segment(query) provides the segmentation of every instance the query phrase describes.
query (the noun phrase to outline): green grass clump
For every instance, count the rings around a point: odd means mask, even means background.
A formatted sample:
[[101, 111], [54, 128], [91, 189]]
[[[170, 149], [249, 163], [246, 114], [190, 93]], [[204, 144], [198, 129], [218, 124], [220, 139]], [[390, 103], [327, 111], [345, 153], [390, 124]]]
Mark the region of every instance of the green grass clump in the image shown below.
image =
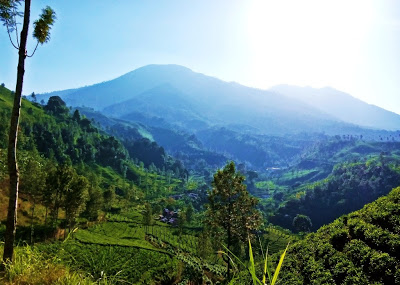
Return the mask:
[[118, 222], [106, 222], [95, 226], [88, 229], [79, 229], [74, 235], [75, 239], [82, 243], [89, 244], [107, 245], [126, 246], [136, 247], [158, 251], [160, 251], [145, 240], [145, 230], [143, 226], [139, 224], [132, 223]]
[[50, 257], [55, 256], [59, 257], [60, 262], [70, 268], [87, 272], [94, 280], [109, 284], [172, 284], [178, 274], [178, 260], [164, 253], [133, 247], [115, 246], [106, 246], [98, 244], [83, 244], [72, 239], [65, 242], [40, 245], [40, 250]]
[[[20, 246], [15, 248], [15, 257], [13, 263], [4, 264], [5, 269], [4, 272], [0, 273], [0, 284], [78, 284], [87, 285], [92, 284], [96, 284], [89, 276], [85, 275], [79, 271], [72, 272], [70, 268], [60, 263], [60, 259], [56, 257], [48, 258], [40, 251], [37, 248], [28, 246]], [[1, 257], [3, 253], [3, 248], [1, 245], [0, 249]], [[108, 283], [101, 282], [100, 284], [106, 284]]]
[[[251, 277], [252, 283], [254, 285], [275, 285], [278, 281], [278, 277], [287, 251], [289, 247], [288, 243], [286, 247], [280, 258], [276, 268], [275, 268], [273, 276], [270, 270], [268, 250], [268, 247], [264, 257], [264, 253], [262, 254], [264, 263], [262, 276], [261, 280], [257, 276], [256, 269], [257, 265], [253, 253], [253, 251], [250, 238], [248, 242], [249, 250], [249, 260], [246, 265], [243, 261], [234, 254], [227, 248], [225, 247], [228, 253], [221, 251], [220, 253], [228, 256], [231, 261], [237, 270], [234, 260], [244, 268], [247, 268], [247, 271]], [[239, 274], [230, 280], [229, 285], [246, 283], [246, 278]]]

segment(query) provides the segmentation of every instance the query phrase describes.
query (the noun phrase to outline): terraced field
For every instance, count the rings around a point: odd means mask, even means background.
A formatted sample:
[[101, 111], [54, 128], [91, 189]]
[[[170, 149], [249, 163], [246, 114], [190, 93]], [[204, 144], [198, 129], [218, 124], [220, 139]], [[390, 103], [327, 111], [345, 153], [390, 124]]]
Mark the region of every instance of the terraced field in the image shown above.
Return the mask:
[[110, 245], [123, 246], [128, 246], [149, 249], [154, 250], [158, 250], [147, 241], [145, 239], [145, 235], [144, 226], [132, 223], [114, 222], [106, 222], [84, 230], [79, 230], [74, 234], [74, 238], [80, 242], [90, 244]]
[[158, 239], [184, 251], [194, 254], [197, 254], [197, 237], [193, 235], [184, 233], [178, 236], [178, 229], [161, 224], [156, 224], [152, 226], [146, 227], [140, 224], [132, 222], [106, 222], [87, 229], [79, 229], [74, 235], [74, 239], [82, 243], [89, 244], [109, 245], [133, 247], [141, 248], [163, 252], [163, 250], [156, 248], [145, 238], [146, 233]]

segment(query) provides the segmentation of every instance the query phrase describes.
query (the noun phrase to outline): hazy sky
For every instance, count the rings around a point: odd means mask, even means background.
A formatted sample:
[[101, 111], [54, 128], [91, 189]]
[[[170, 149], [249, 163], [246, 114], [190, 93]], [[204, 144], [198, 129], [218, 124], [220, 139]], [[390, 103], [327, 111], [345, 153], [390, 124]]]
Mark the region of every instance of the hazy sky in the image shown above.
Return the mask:
[[[154, 63], [172, 63], [186, 66], [196, 71], [228, 81], [234, 81], [246, 85], [265, 89], [278, 84], [288, 84], [317, 87], [329, 86], [344, 91], [369, 103], [400, 113], [400, 1], [394, 0], [357, 1], [351, 0], [301, 0], [253, 0], [86, 0], [82, 1], [72, 0], [32, 0], [32, 23], [44, 6], [49, 5], [56, 11], [58, 18], [52, 31], [51, 41], [38, 49], [34, 57], [27, 60], [24, 88], [24, 94], [36, 93], [78, 87], [112, 79], [139, 67]], [[0, 82], [4, 82], [8, 88], [15, 89], [17, 53], [10, 45], [6, 29], [0, 26]], [[29, 43], [30, 50], [35, 46], [32, 38]]]

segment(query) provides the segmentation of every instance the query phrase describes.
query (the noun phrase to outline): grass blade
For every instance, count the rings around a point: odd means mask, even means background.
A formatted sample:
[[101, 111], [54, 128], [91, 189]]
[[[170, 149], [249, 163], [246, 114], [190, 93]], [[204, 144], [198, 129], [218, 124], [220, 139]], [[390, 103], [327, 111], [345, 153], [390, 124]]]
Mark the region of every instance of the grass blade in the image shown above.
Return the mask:
[[277, 267], [272, 280], [271, 285], [275, 285], [276, 282], [282, 265], [283, 263], [283, 261], [289, 246], [289, 244], [288, 244], [285, 250], [281, 256]]
[[255, 285], [259, 284], [262, 285], [261, 281], [256, 277], [255, 266], [253, 253], [251, 243], [249, 237], [249, 250], [250, 262], [250, 266], [249, 271], [251, 275], [253, 280], [253, 284]]
[[271, 279], [270, 273], [268, 267], [268, 253], [269, 247], [267, 246], [265, 257], [265, 261], [264, 268], [262, 284], [266, 284], [266, 277], [268, 274], [268, 278], [270, 283], [272, 282]]

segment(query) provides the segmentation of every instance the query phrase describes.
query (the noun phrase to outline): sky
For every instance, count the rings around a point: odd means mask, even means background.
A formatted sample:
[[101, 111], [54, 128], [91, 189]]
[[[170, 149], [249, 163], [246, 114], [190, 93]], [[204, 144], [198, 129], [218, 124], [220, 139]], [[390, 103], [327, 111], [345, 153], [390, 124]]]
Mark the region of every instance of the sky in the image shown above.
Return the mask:
[[[85, 86], [113, 79], [135, 69], [148, 64], [179, 64], [196, 71], [228, 81], [234, 81], [244, 85], [264, 89], [280, 84], [286, 84], [319, 88], [329, 86], [348, 93], [366, 102], [400, 114], [400, 1], [394, 0], [233, 0], [115, 0], [56, 1], [52, 0], [33, 0], [31, 22], [35, 20], [47, 4], [57, 12], [57, 20], [52, 30], [50, 42], [39, 47], [34, 57], [27, 59], [23, 94], [47, 92]], [[13, 90], [16, 82], [17, 51], [11, 46], [5, 27], [0, 27], [0, 83]], [[28, 42], [28, 52], [34, 49], [35, 40], [31, 37]]]

